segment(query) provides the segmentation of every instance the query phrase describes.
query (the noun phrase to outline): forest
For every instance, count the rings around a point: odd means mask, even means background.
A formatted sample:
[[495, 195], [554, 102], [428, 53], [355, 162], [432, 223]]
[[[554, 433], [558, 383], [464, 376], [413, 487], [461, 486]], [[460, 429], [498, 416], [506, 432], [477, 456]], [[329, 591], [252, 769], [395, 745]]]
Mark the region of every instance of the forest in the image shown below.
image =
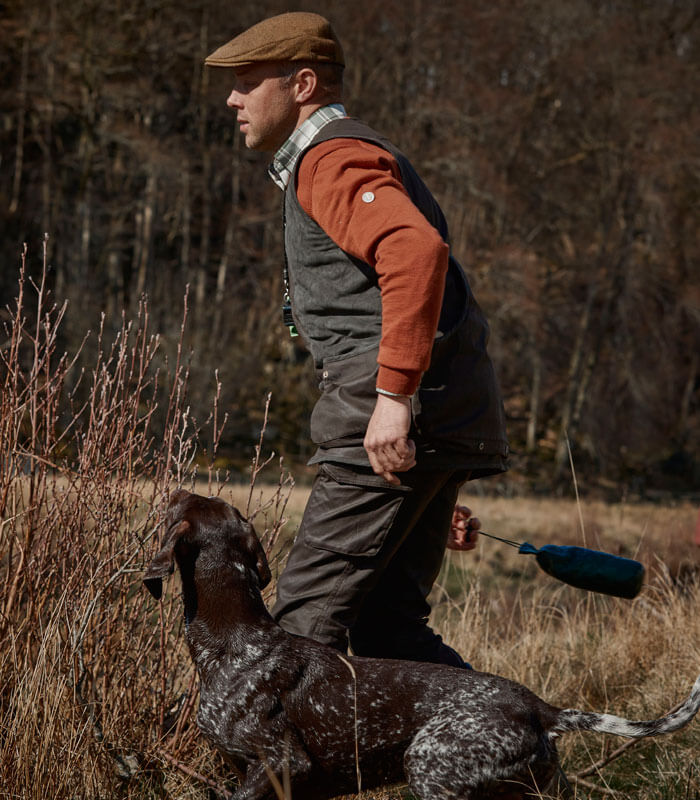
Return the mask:
[[451, 243], [491, 324], [491, 351], [502, 383], [513, 455], [509, 487], [547, 491], [570, 484], [572, 463], [582, 486], [616, 495], [697, 492], [700, 485], [700, 6], [691, 0], [451, 0], [347, 0], [228, 2], [217, 0], [0, 0], [0, 322], [12, 320], [24, 242], [28, 277], [39, 284], [45, 245], [49, 290], [62, 319], [57, 350], [76, 358], [66, 377], [68, 394], [79, 404], [81, 370], [89, 370], [101, 342], [114, 340], [126, 321], [146, 316], [161, 345], [153, 361], [166, 375], [180, 347], [188, 360], [188, 407], [202, 426], [202, 453], [214, 446], [204, 424], [215, 397], [221, 433], [215, 425], [217, 463], [242, 470], [260, 433], [267, 393], [273, 393], [265, 441], [294, 466], [311, 456], [307, 422], [317, 391], [304, 344], [290, 338], [280, 319], [282, 288], [281, 193], [266, 176], [267, 155], [246, 151], [225, 101], [231, 87], [229, 71], [204, 68], [205, 55], [263, 16], [289, 10], [314, 10], [330, 18], [344, 45], [346, 60], [346, 109], [388, 136], [409, 156], [439, 200], [450, 225]]

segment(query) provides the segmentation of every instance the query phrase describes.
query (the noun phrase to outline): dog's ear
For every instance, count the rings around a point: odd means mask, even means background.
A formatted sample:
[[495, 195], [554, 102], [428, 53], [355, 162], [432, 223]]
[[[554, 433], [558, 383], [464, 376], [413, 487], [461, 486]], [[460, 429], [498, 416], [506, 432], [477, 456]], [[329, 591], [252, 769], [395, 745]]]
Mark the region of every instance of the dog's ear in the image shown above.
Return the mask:
[[160, 599], [162, 595], [162, 580], [174, 571], [174, 552], [178, 539], [185, 533], [190, 530], [190, 521], [182, 520], [169, 534], [161, 549], [153, 559], [144, 576], [143, 583], [155, 599]]
[[269, 583], [271, 579], [271, 573], [265, 553], [254, 529], [251, 523], [245, 521], [244, 526], [248, 529], [249, 535], [247, 540], [251, 554], [255, 560], [256, 568], [260, 583], [260, 589], [264, 589]]

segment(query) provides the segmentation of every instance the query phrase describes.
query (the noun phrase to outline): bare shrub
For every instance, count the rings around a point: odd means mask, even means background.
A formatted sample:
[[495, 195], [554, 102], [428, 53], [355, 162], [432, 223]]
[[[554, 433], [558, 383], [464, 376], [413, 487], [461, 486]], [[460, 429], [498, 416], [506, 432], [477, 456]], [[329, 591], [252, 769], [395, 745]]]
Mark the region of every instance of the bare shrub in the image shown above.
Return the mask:
[[[53, 305], [46, 288], [46, 262], [40, 284], [26, 278], [26, 247], [22, 257], [16, 303], [10, 311], [0, 350], [0, 565], [3, 577], [0, 610], [0, 784], [17, 797], [66, 798], [175, 792], [213, 783], [203, 775], [217, 775], [217, 757], [201, 744], [193, 722], [197, 681], [182, 637], [180, 601], [173, 594], [157, 607], [141, 588], [142, 569], [151, 554], [169, 486], [195, 480], [198, 431], [186, 405], [188, 373], [180, 345], [173, 365], [163, 365], [160, 338], [151, 332], [147, 303], [142, 301], [135, 321], [125, 320], [111, 345], [97, 332], [97, 355], [92, 368], [76, 376], [76, 356], [56, 352], [65, 306]], [[248, 512], [266, 514], [264, 537], [270, 547], [282, 524], [281, 517], [291, 479], [283, 474], [271, 499], [250, 497]], [[219, 419], [215, 395], [207, 478], [210, 492], [221, 492], [226, 482], [214, 471], [217, 441], [226, 419]], [[269, 461], [261, 457], [262, 439], [257, 449], [254, 478]]]

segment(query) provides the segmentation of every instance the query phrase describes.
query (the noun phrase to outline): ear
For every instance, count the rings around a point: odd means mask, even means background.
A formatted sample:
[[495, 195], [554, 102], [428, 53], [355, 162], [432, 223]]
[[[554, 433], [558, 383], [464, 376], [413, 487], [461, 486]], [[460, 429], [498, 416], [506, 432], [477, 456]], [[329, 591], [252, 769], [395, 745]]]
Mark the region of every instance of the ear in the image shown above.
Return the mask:
[[318, 77], [316, 73], [312, 68], [304, 67], [295, 73], [295, 89], [297, 102], [301, 103], [308, 102], [314, 99], [319, 83]]
[[191, 528], [188, 520], [182, 520], [169, 534], [162, 548], [153, 559], [143, 578], [143, 583], [155, 599], [160, 599], [162, 595], [162, 579], [173, 573], [174, 567], [174, 550], [179, 538]]
[[243, 524], [248, 528], [250, 534], [247, 538], [251, 554], [255, 560], [256, 568], [260, 583], [260, 589], [264, 589], [269, 583], [271, 579], [271, 574], [266, 556], [255, 531], [253, 527], [248, 521]]

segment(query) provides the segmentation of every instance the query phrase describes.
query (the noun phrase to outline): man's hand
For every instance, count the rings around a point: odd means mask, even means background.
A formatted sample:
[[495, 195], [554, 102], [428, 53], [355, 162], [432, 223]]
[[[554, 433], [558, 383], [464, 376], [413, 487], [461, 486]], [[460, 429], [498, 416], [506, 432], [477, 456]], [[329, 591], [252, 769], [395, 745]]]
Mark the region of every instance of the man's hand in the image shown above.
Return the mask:
[[396, 397], [378, 394], [375, 408], [369, 422], [363, 444], [368, 454], [371, 466], [376, 474], [380, 475], [389, 482], [398, 485], [401, 481], [392, 473], [406, 471], [416, 464], [415, 453], [415, 443], [408, 438], [411, 421], [411, 410], [410, 397]]
[[456, 505], [454, 509], [451, 526], [446, 547], [452, 550], [467, 551], [476, 548], [476, 541], [481, 524], [479, 519], [471, 516], [471, 510], [465, 506]]

